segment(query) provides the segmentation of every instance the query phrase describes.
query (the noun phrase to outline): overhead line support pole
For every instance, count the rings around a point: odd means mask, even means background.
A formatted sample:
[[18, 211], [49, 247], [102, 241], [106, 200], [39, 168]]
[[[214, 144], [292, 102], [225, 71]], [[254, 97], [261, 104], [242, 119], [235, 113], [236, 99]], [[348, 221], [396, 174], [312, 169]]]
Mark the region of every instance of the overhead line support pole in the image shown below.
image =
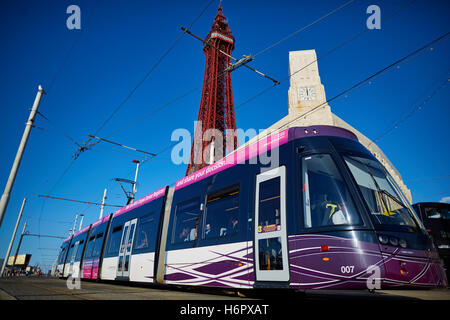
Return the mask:
[[11, 269], [13, 269], [19, 252], [23, 238], [25, 234], [26, 226], [27, 228], [27, 223], [25, 222], [21, 236], [16, 251], [13, 261], [12, 266], [11, 264]]
[[5, 213], [9, 202], [10, 196], [14, 183], [22, 158], [34, 121], [37, 112], [39, 107], [42, 96], [45, 92], [41, 86], [39, 85], [37, 94], [26, 125], [19, 147], [17, 151], [16, 156], [11, 169], [9, 177], [7, 182], [2, 196], [0, 200], [0, 227]]
[[17, 220], [13, 234], [7, 251], [0, 273], [0, 277], [2, 277], [12, 248], [17, 230], [20, 223], [21, 218], [24, 207], [27, 199], [25, 198], [24, 197], [22, 204]]

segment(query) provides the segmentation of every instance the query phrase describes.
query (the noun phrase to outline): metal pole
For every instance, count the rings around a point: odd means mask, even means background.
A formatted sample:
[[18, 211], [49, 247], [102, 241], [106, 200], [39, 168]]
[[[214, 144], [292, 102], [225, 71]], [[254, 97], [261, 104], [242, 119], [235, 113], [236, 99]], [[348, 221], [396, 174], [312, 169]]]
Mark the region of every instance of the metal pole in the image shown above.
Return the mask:
[[72, 235], [76, 232], [76, 227], [78, 215], [77, 213], [76, 215], [73, 228]]
[[39, 85], [37, 94], [26, 125], [14, 162], [11, 169], [9, 177], [2, 196], [0, 202], [0, 226], [1, 226], [3, 219], [9, 200], [11, 192], [22, 158], [28, 139], [37, 112], [39, 107], [40, 101], [42, 96], [45, 92], [40, 85]]
[[106, 196], [107, 189], [105, 188], [101, 204], [100, 211], [100, 215], [99, 219], [101, 219], [103, 216], [103, 212], [105, 204]]
[[18, 246], [16, 250], [15, 256], [14, 257], [13, 262], [11, 266], [11, 269], [13, 269], [16, 261], [16, 259], [18, 255], [23, 238], [24, 234], [26, 229], [27, 223], [25, 222], [23, 229]]
[[138, 173], [140, 162], [137, 160], [133, 160], [133, 162], [137, 164], [136, 169], [134, 182], [133, 186], [132, 197], [132, 201], [130, 202], [133, 202], [135, 198], [135, 194], [137, 193], [137, 181]]
[[81, 230], [84, 217], [84, 214], [80, 214], [81, 220], [80, 219], [79, 232]]
[[1, 268], [0, 275], [0, 277], [2, 277], [10, 254], [15, 237], [21, 218], [24, 207], [27, 199], [25, 198], [24, 197], [22, 204], [17, 220], [12, 237], [6, 254], [5, 259]]

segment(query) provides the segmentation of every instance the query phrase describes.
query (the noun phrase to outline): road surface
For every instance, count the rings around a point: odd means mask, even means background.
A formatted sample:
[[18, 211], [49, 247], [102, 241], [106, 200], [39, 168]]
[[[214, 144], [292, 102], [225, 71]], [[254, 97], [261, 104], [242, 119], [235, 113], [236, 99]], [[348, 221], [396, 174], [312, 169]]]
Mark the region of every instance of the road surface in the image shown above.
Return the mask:
[[79, 289], [69, 289], [66, 280], [43, 277], [17, 277], [13, 278], [0, 278], [0, 300], [232, 300], [237, 302], [258, 299], [272, 299], [287, 298], [297, 300], [333, 300], [337, 299], [368, 300], [408, 300], [412, 301], [425, 300], [450, 300], [450, 289], [420, 290], [380, 290], [373, 293], [366, 291], [355, 291], [347, 290], [341, 291], [323, 290], [307, 290], [303, 292], [291, 292], [268, 290], [258, 292], [246, 291], [239, 292], [225, 291], [207, 291], [195, 288], [184, 288], [186, 289], [147, 286], [127, 285], [81, 281]]

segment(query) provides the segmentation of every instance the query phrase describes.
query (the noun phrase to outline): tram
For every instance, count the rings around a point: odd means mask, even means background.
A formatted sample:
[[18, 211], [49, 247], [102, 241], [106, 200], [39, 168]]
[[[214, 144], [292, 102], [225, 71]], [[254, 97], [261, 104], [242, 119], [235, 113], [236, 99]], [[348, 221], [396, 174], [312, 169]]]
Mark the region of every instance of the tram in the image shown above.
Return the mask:
[[437, 248], [440, 257], [448, 279], [450, 276], [450, 204], [446, 203], [430, 202], [421, 202], [413, 204], [413, 207], [418, 214], [427, 230], [433, 238], [434, 243]]
[[338, 289], [375, 289], [401, 287], [433, 288], [447, 286], [447, 280], [431, 238], [420, 219], [390, 175], [368, 150], [362, 146], [352, 132], [338, 127], [317, 125], [308, 127], [292, 127], [265, 137], [178, 181], [174, 187], [166, 186], [120, 209], [80, 231], [63, 242], [58, 260], [59, 275], [68, 276], [78, 265], [81, 279], [142, 282], [172, 285], [243, 288]]

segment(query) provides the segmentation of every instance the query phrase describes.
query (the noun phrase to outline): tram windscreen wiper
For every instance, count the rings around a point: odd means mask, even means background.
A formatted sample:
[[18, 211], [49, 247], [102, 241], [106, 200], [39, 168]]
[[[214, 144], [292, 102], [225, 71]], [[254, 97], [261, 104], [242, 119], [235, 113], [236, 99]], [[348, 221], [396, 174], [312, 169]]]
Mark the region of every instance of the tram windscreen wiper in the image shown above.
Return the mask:
[[399, 208], [406, 208], [402, 202], [396, 197], [391, 194], [387, 191], [383, 189], [384, 190], [381, 190], [382, 193], [391, 200], [392, 200], [397, 204], [399, 204], [397, 205], [401, 207]]
[[380, 213], [387, 216], [395, 215], [397, 213], [392, 211], [394, 211], [405, 208], [401, 201], [384, 189], [382, 189], [376, 180], [371, 170], [371, 167], [364, 163], [359, 162], [366, 167], [367, 171], [366, 171], [371, 178], [373, 182], [376, 189], [375, 191], [379, 196], [378, 198], [380, 203], [378, 204], [381, 211]]

